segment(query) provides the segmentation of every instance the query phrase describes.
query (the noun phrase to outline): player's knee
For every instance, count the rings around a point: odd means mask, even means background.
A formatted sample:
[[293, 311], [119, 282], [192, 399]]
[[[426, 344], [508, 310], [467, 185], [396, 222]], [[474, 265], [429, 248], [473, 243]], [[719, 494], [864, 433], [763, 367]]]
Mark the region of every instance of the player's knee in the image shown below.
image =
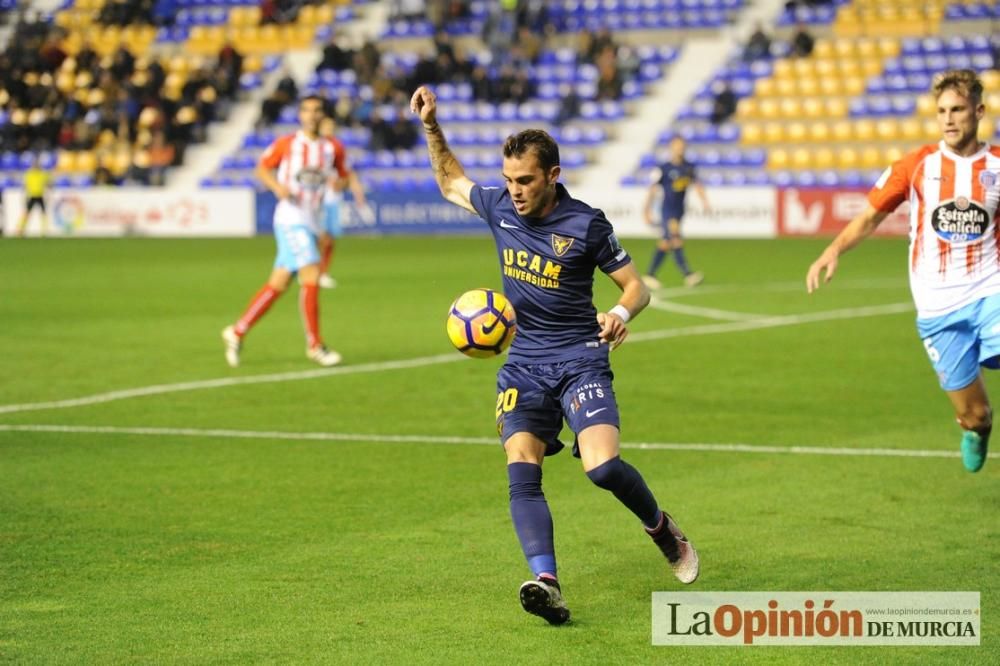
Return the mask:
[[620, 487], [625, 479], [626, 473], [624, 464], [620, 457], [617, 456], [586, 472], [589, 479], [597, 486], [607, 490], [612, 490]]
[[961, 413], [956, 415], [960, 424], [964, 429], [982, 433], [990, 431], [992, 426], [992, 410], [989, 404], [982, 403], [968, 405]]

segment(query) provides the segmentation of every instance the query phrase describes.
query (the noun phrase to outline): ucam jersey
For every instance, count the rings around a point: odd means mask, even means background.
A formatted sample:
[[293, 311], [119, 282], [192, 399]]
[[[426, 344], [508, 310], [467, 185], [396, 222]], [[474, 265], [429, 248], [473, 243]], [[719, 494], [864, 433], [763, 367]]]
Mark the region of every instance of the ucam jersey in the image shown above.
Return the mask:
[[663, 192], [662, 208], [664, 220], [673, 219], [679, 219], [684, 215], [686, 191], [697, 178], [696, 166], [683, 158], [680, 164], [675, 164], [671, 160], [660, 165], [654, 176], [655, 182], [661, 185]]
[[507, 189], [474, 186], [469, 199], [477, 212], [489, 225], [494, 237], [500, 261], [505, 295], [513, 305], [517, 318], [517, 332], [509, 353], [509, 360], [526, 363], [550, 363], [586, 357], [607, 357], [608, 345], [599, 343], [599, 327], [596, 320], [597, 311], [593, 303], [593, 284], [595, 268], [609, 274], [630, 263], [631, 259], [615, 237], [612, 226], [602, 212], [572, 198], [561, 184], [557, 184], [557, 204], [554, 210], [543, 218], [522, 217], [516, 212]]
[[868, 195], [869, 203], [879, 211], [890, 212], [908, 199], [910, 206], [910, 238], [909, 257], [911, 289], [919, 318], [936, 317], [958, 309], [980, 298], [1000, 292], [1000, 248], [995, 217], [1000, 199], [1000, 148], [985, 145], [974, 155], [967, 157], [956, 155], [942, 143], [922, 147], [908, 154], [885, 171]]
[[262, 167], [278, 170], [276, 176], [279, 183], [289, 191], [290, 196], [286, 199], [279, 201], [275, 210], [274, 221], [275, 225], [316, 225], [325, 192], [329, 189], [330, 180], [335, 172], [342, 178], [348, 175], [345, 149], [337, 139], [330, 137], [318, 137], [310, 140], [302, 131], [277, 138], [265, 151], [260, 160]]

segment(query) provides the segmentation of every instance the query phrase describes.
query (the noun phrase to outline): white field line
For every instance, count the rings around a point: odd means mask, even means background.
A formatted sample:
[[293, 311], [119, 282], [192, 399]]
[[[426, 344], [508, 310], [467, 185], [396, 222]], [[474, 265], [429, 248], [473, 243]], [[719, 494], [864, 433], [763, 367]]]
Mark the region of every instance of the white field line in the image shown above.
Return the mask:
[[[424, 435], [394, 435], [347, 433], [267, 431], [220, 429], [51, 425], [38, 424], [32, 425], [0, 424], [0, 432], [34, 432], [68, 434], [86, 434], [245, 439], [425, 444], [489, 445], [499, 446], [497, 438]], [[786, 446], [739, 444], [622, 442], [623, 449], [693, 451], [727, 453], [812, 455], [861, 457], [890, 457], [955, 458], [960, 456], [958, 451], [918, 450], [902, 449], [834, 447]]]
[[[467, 359], [457, 352], [405, 360], [371, 363], [322, 369], [240, 377], [230, 377], [126, 389], [70, 399], [31, 403], [0, 405], [0, 414], [86, 406], [139, 397], [230, 386], [294, 381], [346, 374], [363, 374], [449, 363]], [[912, 310], [911, 303], [897, 303], [887, 305], [852, 308], [797, 315], [769, 316], [747, 321], [712, 324], [657, 330], [631, 334], [627, 341], [635, 342], [771, 328], [823, 321], [894, 314]]]
[[796, 325], [816, 322], [859, 318], [901, 313], [913, 310], [913, 305], [909, 302], [871, 306], [793, 315], [770, 316], [744, 321], [701, 325], [641, 332], [628, 335], [627, 342], [640, 342], [696, 335], [704, 335], [764, 329]]
[[649, 307], [663, 311], [727, 321], [746, 321], [759, 319], [770, 315], [753, 314], [688, 305], [660, 299], [654, 296], [649, 303]]
[[[671, 298], [681, 296], [695, 296], [699, 294], [746, 293], [746, 285], [736, 284], [701, 284], [695, 288], [687, 287], [667, 287], [652, 291], [654, 295], [665, 298]], [[892, 278], [869, 280], [845, 280], [837, 279], [823, 289], [839, 289], [862, 290], [908, 288], [908, 282], [904, 279]], [[797, 281], [766, 283], [754, 285], [753, 292], [805, 292], [805, 280]]]
[[314, 370], [223, 378], [168, 384], [156, 385], [115, 391], [77, 398], [45, 402], [5, 405], [0, 405], [0, 414], [50, 409], [59, 409], [97, 404], [137, 397], [195, 390], [241, 385], [295, 381], [338, 375], [368, 373], [425, 366], [466, 360], [465, 356], [455, 353], [394, 361], [369, 363]]

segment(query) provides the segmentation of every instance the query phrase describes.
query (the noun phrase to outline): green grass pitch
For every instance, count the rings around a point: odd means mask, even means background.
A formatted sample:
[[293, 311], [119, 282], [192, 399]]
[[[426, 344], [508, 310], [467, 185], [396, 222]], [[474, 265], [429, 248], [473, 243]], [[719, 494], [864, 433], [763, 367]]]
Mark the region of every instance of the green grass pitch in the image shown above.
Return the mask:
[[[218, 331], [235, 319], [269, 272], [272, 240], [3, 240], [0, 244], [0, 663], [83, 663], [607, 664], [612, 663], [995, 663], [1000, 649], [999, 462], [968, 475], [957, 457], [837, 456], [632, 447], [623, 451], [698, 546], [703, 574], [692, 590], [981, 591], [983, 644], [977, 648], [669, 648], [650, 645], [650, 594], [681, 589], [635, 519], [608, 494], [592, 486], [568, 452], [546, 462], [545, 485], [554, 516], [561, 577], [574, 622], [556, 629], [520, 610], [516, 590], [528, 573], [509, 520], [504, 462], [493, 428], [495, 361], [464, 360], [448, 343], [443, 324], [448, 304], [466, 288], [501, 285], [490, 238], [344, 238], [333, 266], [340, 287], [321, 293], [323, 334], [346, 363], [329, 372], [307, 362], [295, 295], [283, 297], [247, 339], [241, 368], [226, 367]], [[843, 258], [837, 279], [810, 297], [804, 291], [804, 271], [826, 241], [689, 241], [688, 257], [708, 278], [699, 289], [683, 291], [673, 265], [664, 265], [661, 299], [630, 325], [633, 338], [612, 355], [625, 442], [958, 451], [960, 432], [916, 336], [906, 279], [905, 241], [873, 239]], [[597, 300], [604, 310], [615, 302], [614, 284], [598, 275]], [[652, 241], [625, 242], [641, 268], [648, 262]]]

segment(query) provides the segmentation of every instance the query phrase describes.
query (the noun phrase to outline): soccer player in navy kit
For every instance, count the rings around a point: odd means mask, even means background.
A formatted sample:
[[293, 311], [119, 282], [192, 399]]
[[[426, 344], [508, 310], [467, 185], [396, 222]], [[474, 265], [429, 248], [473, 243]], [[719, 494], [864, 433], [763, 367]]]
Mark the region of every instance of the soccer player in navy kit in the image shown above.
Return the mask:
[[646, 224], [656, 226], [652, 214], [652, 205], [658, 191], [662, 190], [662, 214], [661, 218], [662, 236], [658, 242], [648, 270], [643, 280], [648, 287], [656, 289], [661, 286], [656, 274], [668, 251], [672, 253], [675, 261], [683, 276], [685, 286], [694, 287], [701, 283], [704, 277], [701, 272], [691, 270], [687, 263], [680, 227], [685, 210], [686, 191], [692, 186], [698, 194], [705, 211], [711, 210], [703, 187], [697, 180], [696, 167], [685, 158], [685, 143], [682, 137], [674, 137], [670, 143], [670, 160], [660, 165], [649, 188], [643, 208]]
[[[558, 148], [552, 137], [540, 130], [526, 130], [508, 138], [503, 148], [505, 189], [481, 187], [469, 179], [448, 146], [436, 118], [436, 100], [431, 90], [420, 86], [411, 98], [411, 108], [422, 120], [435, 177], [445, 199], [483, 217], [494, 236], [502, 269], [504, 292], [517, 312], [518, 329], [506, 362], [497, 375], [496, 425], [507, 456], [511, 515], [521, 546], [535, 579], [522, 584], [519, 598], [524, 609], [554, 624], [564, 624], [570, 617], [558, 583], [551, 515], [541, 487], [543, 458], [564, 448], [558, 438], [564, 417], [577, 437], [572, 452], [581, 459], [587, 475], [598, 486], [610, 491], [639, 518], [681, 582], [692, 583], [698, 576], [698, 554], [669, 515], [662, 511], [639, 473], [619, 456], [619, 417], [608, 354], [627, 337], [626, 323], [646, 306], [650, 296], [626, 251], [620, 246], [604, 213], [572, 198], [557, 180], [560, 173]], [[606, 312], [598, 312], [593, 303], [593, 275], [598, 267], [623, 290], [619, 303]]]

